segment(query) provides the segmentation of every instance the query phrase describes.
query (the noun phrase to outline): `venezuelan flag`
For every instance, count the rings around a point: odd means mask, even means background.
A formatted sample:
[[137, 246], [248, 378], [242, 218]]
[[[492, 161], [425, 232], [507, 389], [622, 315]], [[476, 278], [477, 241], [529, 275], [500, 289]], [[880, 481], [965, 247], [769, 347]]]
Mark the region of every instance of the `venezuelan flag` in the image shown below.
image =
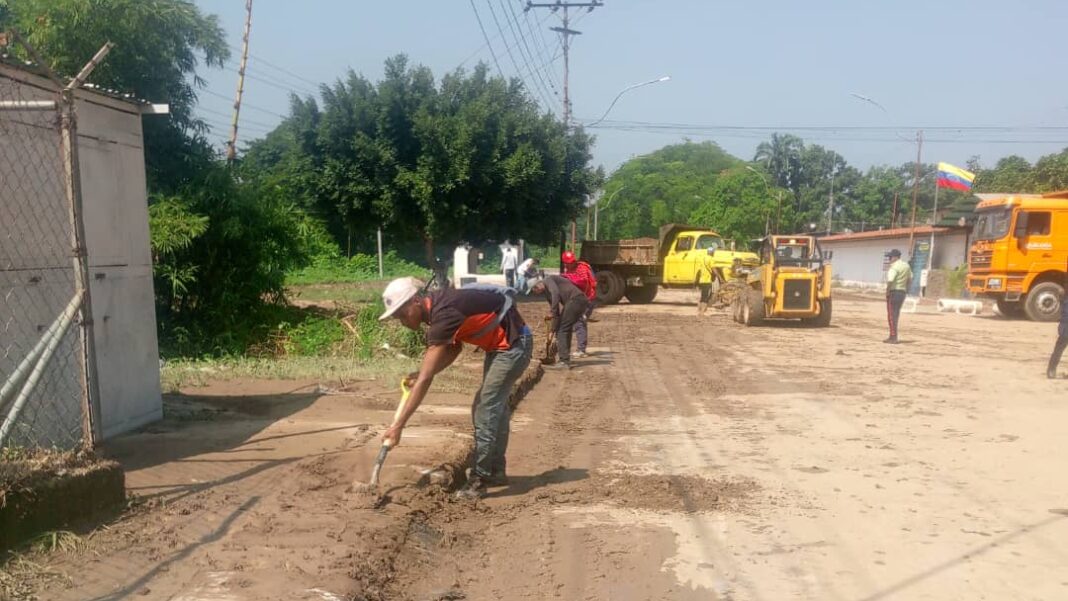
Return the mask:
[[947, 163], [939, 162], [937, 170], [937, 186], [962, 191], [970, 191], [975, 178], [975, 174]]

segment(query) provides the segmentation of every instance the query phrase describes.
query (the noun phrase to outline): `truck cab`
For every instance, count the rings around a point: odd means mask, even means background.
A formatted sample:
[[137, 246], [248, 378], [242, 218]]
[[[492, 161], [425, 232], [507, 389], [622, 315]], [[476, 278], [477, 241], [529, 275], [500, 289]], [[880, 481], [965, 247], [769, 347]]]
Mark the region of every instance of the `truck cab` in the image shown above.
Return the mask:
[[[758, 264], [758, 257], [754, 253], [732, 250], [729, 244], [715, 231], [704, 229], [665, 231], [662, 227], [661, 236], [662, 249], [666, 249], [663, 260], [663, 284], [667, 286], [692, 286], [696, 284], [711, 284], [715, 279], [714, 271], [718, 269], [724, 279], [732, 279], [735, 259], [746, 266], [754, 266]], [[680, 226], [664, 226], [676, 228]]]
[[1033, 321], [1055, 321], [1059, 319], [1068, 259], [1068, 191], [1042, 195], [1018, 194], [984, 198], [976, 207], [976, 219], [969, 251], [967, 289], [975, 296], [993, 299], [1004, 316], [1024, 315]]

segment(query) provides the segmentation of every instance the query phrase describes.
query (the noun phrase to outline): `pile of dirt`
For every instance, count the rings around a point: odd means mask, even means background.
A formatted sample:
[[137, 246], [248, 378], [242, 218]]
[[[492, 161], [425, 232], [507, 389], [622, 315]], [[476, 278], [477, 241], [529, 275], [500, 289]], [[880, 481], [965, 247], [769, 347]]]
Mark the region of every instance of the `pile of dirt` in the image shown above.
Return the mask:
[[747, 499], [759, 488], [752, 479], [737, 477], [724, 477], [713, 479], [682, 475], [642, 475], [619, 473], [597, 473], [593, 474], [588, 485], [589, 490], [601, 496], [603, 500], [629, 508], [690, 513], [712, 511], [726, 511], [739, 510]]
[[713, 305], [719, 307], [730, 306], [733, 301], [745, 293], [749, 288], [744, 279], [731, 279], [724, 283], [719, 289], [714, 296]]

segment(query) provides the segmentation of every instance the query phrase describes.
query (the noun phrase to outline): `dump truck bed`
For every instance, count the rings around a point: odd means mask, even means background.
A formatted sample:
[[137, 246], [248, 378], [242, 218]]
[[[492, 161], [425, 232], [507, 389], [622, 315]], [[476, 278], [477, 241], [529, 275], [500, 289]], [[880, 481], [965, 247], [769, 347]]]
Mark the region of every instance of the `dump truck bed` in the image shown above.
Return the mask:
[[592, 265], [642, 265], [654, 266], [659, 264], [659, 245], [657, 239], [649, 237], [600, 241], [586, 241], [582, 243], [581, 258]]

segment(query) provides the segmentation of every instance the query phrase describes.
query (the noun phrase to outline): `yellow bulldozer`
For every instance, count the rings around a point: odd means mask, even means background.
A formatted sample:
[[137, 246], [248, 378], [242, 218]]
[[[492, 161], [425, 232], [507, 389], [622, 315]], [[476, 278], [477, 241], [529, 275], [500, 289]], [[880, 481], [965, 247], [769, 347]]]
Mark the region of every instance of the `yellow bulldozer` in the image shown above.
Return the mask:
[[757, 326], [770, 319], [798, 319], [819, 327], [830, 326], [832, 311], [831, 286], [831, 265], [824, 257], [815, 237], [807, 236], [772, 235], [760, 240], [760, 266], [745, 273], [745, 293], [735, 294], [730, 306], [734, 320], [747, 326]]

